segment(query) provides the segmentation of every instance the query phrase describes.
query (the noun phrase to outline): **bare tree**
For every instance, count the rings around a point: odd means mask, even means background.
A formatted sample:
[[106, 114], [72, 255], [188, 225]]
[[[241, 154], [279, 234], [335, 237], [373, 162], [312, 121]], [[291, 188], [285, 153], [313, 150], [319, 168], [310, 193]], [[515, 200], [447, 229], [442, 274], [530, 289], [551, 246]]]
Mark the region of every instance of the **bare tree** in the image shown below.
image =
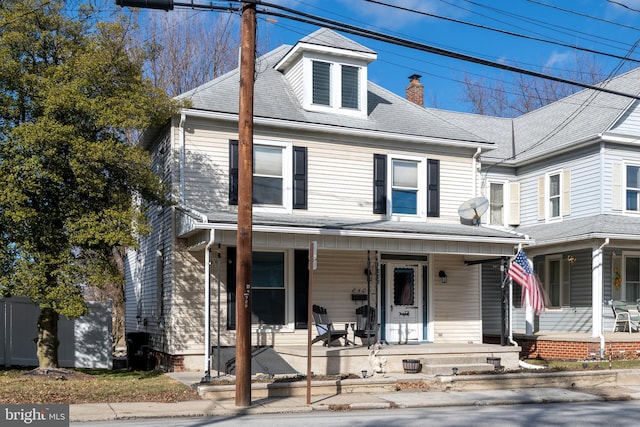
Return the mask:
[[[489, 83], [486, 78], [480, 77], [475, 79], [467, 74], [464, 78], [462, 101], [467, 102], [471, 105], [471, 112], [479, 114], [503, 117], [514, 117], [536, 109], [576, 92], [581, 88], [554, 81], [518, 74], [504, 74], [502, 78]], [[598, 83], [606, 78], [601, 72], [601, 68], [594, 56], [575, 55], [572, 64], [572, 69], [553, 73], [549, 69], [547, 72], [563, 78], [590, 84]]]
[[145, 73], [157, 87], [163, 90], [171, 96], [175, 96], [192, 89], [236, 67], [238, 62], [239, 34], [237, 16], [232, 14], [214, 13], [207, 11], [189, 11], [181, 10], [180, 13], [147, 13], [143, 24], [139, 25], [134, 33], [139, 45], [144, 46], [147, 56], [145, 60]]

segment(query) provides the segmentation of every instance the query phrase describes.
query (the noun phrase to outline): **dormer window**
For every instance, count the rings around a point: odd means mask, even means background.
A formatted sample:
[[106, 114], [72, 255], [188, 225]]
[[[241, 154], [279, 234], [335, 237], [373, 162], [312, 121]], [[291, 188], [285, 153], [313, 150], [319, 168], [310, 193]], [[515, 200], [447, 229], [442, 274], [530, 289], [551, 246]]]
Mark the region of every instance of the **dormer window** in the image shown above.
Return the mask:
[[[312, 91], [312, 103], [315, 105], [332, 106], [332, 79], [331, 72], [332, 64], [324, 61], [312, 61], [313, 84]], [[359, 67], [335, 64], [341, 70], [340, 89], [340, 108], [358, 109], [360, 104], [359, 99]]]
[[311, 103], [308, 109], [315, 110], [335, 109], [348, 113], [360, 113], [360, 106], [364, 104], [361, 98], [361, 94], [366, 91], [362, 87], [360, 78], [362, 67], [320, 60], [311, 60]]
[[359, 109], [359, 81], [358, 77], [360, 68], [351, 66], [343, 65], [341, 68], [342, 72], [341, 87], [342, 102], [341, 104], [342, 108]]
[[378, 57], [375, 52], [331, 30], [323, 28], [302, 39], [288, 52], [284, 55], [274, 68], [283, 73], [302, 108], [308, 111], [337, 114], [366, 118], [367, 114], [367, 66]]
[[313, 77], [312, 100], [313, 104], [318, 105], [331, 106], [331, 64], [327, 62], [317, 61], [313, 61]]

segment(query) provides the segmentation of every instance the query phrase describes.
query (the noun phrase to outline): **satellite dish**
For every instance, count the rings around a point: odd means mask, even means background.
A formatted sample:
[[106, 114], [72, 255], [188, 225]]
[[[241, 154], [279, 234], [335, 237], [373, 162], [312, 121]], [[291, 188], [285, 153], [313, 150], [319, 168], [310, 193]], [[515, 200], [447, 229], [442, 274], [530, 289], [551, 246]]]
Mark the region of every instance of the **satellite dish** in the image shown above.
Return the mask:
[[480, 196], [468, 200], [460, 205], [458, 212], [462, 223], [469, 223], [473, 225], [480, 225], [480, 219], [482, 215], [486, 212], [489, 206], [489, 201], [484, 197]]

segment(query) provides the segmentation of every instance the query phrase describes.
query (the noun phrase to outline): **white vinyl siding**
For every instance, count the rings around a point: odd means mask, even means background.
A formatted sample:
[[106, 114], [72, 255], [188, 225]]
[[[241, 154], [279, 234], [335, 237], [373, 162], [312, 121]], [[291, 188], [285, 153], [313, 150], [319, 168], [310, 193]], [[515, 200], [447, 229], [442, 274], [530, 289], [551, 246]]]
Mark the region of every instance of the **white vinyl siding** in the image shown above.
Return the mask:
[[[463, 267], [463, 260], [450, 256], [436, 256], [433, 271], [445, 270], [448, 277], [447, 284], [442, 284], [435, 273], [431, 288], [432, 302], [429, 307], [433, 312], [433, 328], [434, 332], [433, 343], [482, 343], [481, 303], [482, 299], [481, 290], [481, 265]], [[456, 316], [452, 316], [451, 307], [455, 307]]]
[[301, 104], [303, 103], [304, 82], [303, 79], [304, 76], [302, 62], [295, 63], [287, 73], [286, 77], [296, 97]]

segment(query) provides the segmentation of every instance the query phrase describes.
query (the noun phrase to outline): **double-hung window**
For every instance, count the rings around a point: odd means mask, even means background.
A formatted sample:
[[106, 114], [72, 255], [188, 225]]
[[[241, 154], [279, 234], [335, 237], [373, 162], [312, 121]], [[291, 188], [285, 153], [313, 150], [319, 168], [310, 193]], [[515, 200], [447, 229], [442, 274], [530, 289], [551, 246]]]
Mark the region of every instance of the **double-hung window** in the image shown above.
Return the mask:
[[393, 214], [401, 214], [418, 215], [419, 191], [419, 183], [418, 179], [419, 171], [419, 162], [407, 160], [392, 159], [392, 164], [391, 205]]
[[281, 146], [258, 145], [254, 145], [253, 197], [253, 203], [260, 205], [268, 205], [283, 206], [284, 180], [284, 164], [283, 160], [285, 148]]
[[545, 258], [545, 268], [546, 272], [545, 276], [544, 285], [549, 301], [551, 308], [558, 308], [570, 305], [570, 270], [568, 261], [560, 255], [552, 255]]
[[504, 183], [490, 183], [489, 188], [489, 224], [494, 225], [504, 225], [505, 221], [504, 218]]
[[285, 320], [286, 301], [285, 282], [285, 252], [253, 252], [252, 257], [252, 324], [273, 325], [285, 325]]
[[[252, 200], [256, 209], [264, 211], [278, 211], [294, 209], [307, 209], [307, 147], [295, 146], [290, 143], [281, 141], [261, 140], [255, 140], [253, 147], [253, 195]], [[238, 205], [239, 163], [238, 140], [230, 140], [229, 147], [229, 205]]]
[[626, 188], [625, 192], [626, 196], [626, 210], [631, 211], [640, 212], [640, 166], [632, 165], [626, 165]]
[[560, 174], [558, 173], [548, 175], [548, 188], [547, 192], [548, 196], [548, 214], [550, 219], [559, 218], [560, 216], [561, 197], [560, 188]]
[[440, 217], [440, 160], [417, 156], [395, 155], [373, 154], [373, 213], [378, 214], [385, 214], [392, 219], [407, 220], [420, 220], [429, 217]]
[[406, 218], [426, 218], [426, 159], [417, 157], [401, 157], [389, 156], [389, 184], [388, 193], [390, 197], [391, 216]]
[[538, 178], [538, 219], [543, 220], [552, 221], [559, 220], [571, 214], [571, 170], [565, 170], [550, 172]]
[[624, 299], [629, 302], [634, 302], [640, 299], [640, 254], [636, 253], [634, 254], [625, 254], [624, 257], [624, 291]]

